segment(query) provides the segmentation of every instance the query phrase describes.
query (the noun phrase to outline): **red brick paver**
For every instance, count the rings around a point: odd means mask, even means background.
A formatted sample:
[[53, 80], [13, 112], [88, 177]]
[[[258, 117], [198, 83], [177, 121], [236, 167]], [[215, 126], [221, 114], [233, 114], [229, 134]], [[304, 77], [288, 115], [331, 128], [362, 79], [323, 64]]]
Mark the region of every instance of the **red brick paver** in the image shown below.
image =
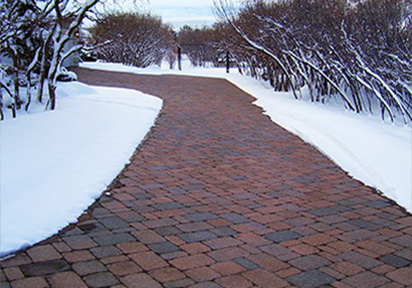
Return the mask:
[[254, 99], [224, 80], [190, 77], [166, 76], [147, 76], [76, 69], [80, 79], [90, 84], [131, 88], [162, 97], [165, 103], [156, 125], [136, 152], [131, 161], [105, 192], [109, 192], [96, 201], [79, 220], [56, 235], [0, 263], [0, 287], [205, 287], [407, 287], [412, 287], [412, 217], [397, 205], [350, 177], [315, 149], [271, 122], [261, 109], [252, 105]]

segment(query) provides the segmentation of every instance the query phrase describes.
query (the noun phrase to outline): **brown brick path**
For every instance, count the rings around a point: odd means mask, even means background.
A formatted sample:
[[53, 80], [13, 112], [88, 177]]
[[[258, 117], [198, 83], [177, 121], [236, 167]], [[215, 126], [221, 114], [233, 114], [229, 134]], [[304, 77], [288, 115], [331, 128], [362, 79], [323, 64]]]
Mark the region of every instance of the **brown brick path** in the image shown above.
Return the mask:
[[132, 88], [160, 96], [166, 101], [157, 125], [131, 162], [108, 189], [111, 195], [100, 198], [79, 221], [53, 237], [0, 263], [0, 288], [78, 287], [237, 287], [412, 287], [412, 217], [394, 204], [348, 176], [315, 149], [271, 122], [258, 107], [251, 105], [253, 98], [223, 80], [169, 76], [139, 76], [128, 74], [78, 70], [81, 81], [94, 84]]

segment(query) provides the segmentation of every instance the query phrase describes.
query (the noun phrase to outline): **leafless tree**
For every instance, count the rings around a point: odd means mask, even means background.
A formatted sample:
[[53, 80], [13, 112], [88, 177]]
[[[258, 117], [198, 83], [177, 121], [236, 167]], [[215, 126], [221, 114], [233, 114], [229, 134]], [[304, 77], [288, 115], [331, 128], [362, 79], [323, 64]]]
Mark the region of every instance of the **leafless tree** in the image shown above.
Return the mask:
[[217, 29], [205, 27], [193, 29], [192, 27], [186, 25], [181, 28], [178, 34], [178, 43], [182, 49], [182, 52], [187, 55], [193, 66], [198, 67], [198, 66], [203, 67], [210, 63], [217, 66], [218, 62], [218, 52], [220, 47], [219, 42], [221, 34], [217, 33]]
[[97, 49], [98, 57], [106, 61], [116, 62], [143, 68], [155, 64], [160, 64], [164, 56], [173, 48], [174, 38], [172, 29], [167, 25], [162, 23], [161, 19], [149, 14], [129, 13], [119, 13], [107, 15], [97, 21], [96, 25], [90, 29], [93, 40], [97, 43], [101, 43], [110, 40], [110, 43]]
[[260, 0], [245, 3], [237, 12], [226, 0], [217, 2], [217, 9], [224, 22], [231, 27], [237, 36], [231, 38], [232, 52], [244, 68], [249, 70], [253, 76], [269, 80], [276, 90], [292, 90], [296, 98], [300, 98], [302, 87], [307, 86], [312, 101], [327, 102], [338, 97], [347, 108], [357, 112], [366, 111], [374, 112], [377, 104], [380, 108], [382, 117], [388, 116], [394, 121], [399, 114], [405, 122], [412, 120], [411, 35], [411, 1], [373, 0], [359, 1], [333, 0], [321, 0], [317, 1], [301, 0], [268, 1]]
[[13, 60], [13, 64], [6, 68], [2, 66], [2, 77], [1, 88], [8, 94], [11, 89], [6, 78], [13, 80], [13, 102], [11, 106], [13, 117], [16, 117], [16, 112], [21, 106], [19, 87], [22, 83], [22, 78], [26, 78], [23, 82], [27, 85], [27, 102], [25, 106], [27, 111], [31, 101], [32, 72], [39, 70], [39, 76], [37, 100], [42, 103], [43, 93], [43, 87], [46, 80], [48, 89], [49, 98], [47, 102], [51, 109], [55, 109], [56, 101], [55, 93], [57, 77], [62, 65], [63, 61], [73, 53], [81, 49], [81, 45], [74, 45], [69, 49], [65, 46], [76, 34], [84, 18], [88, 16], [92, 9], [100, 0], [4, 0], [0, 5], [0, 52], [1, 56], [7, 56]]
[[54, 110], [56, 101], [55, 92], [58, 73], [65, 59], [75, 52], [80, 50], [83, 46], [81, 44], [73, 46], [67, 51], [64, 50], [66, 45], [72, 37], [73, 38], [78, 31], [83, 20], [92, 7], [96, 5], [100, 0], [89, 0], [84, 3], [75, 1], [63, 0], [50, 0], [50, 8], [53, 12], [53, 25], [51, 31], [46, 35], [46, 39], [51, 36], [53, 49], [52, 50], [51, 61], [47, 76], [48, 82], [49, 101], [51, 109]]
[[5, 2], [0, 5], [0, 54], [8, 56], [14, 64], [8, 67], [3, 67], [2, 78], [7, 74], [12, 82], [12, 89], [6, 89], [6, 84], [4, 79], [2, 79], [2, 86], [9, 95], [9, 90], [13, 91], [11, 95], [13, 102], [10, 106], [13, 117], [16, 117], [16, 112], [21, 106], [19, 86], [20, 72], [26, 61], [27, 63], [27, 54], [33, 54], [32, 52], [31, 46], [35, 44], [33, 42], [34, 38], [32, 34], [35, 34], [37, 28], [33, 28], [33, 18], [36, 18], [37, 7], [33, 1], [26, 1], [28, 2], [6, 0]]

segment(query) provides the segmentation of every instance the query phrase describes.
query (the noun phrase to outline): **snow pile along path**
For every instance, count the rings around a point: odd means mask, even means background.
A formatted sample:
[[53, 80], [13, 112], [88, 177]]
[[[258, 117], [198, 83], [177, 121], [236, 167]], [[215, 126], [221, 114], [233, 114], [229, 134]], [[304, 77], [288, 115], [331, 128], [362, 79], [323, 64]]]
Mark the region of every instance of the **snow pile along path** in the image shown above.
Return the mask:
[[290, 93], [273, 92], [273, 90], [252, 79], [246, 79], [239, 75], [233, 75], [228, 79], [243, 90], [252, 95], [257, 99], [254, 104], [263, 108], [272, 121], [298, 136], [306, 142], [311, 144], [328, 157], [351, 176], [370, 186], [375, 188], [412, 213], [412, 126], [398, 126], [392, 123], [384, 123], [379, 116], [362, 115], [336, 107], [295, 100]]
[[1, 123], [1, 175], [1, 238], [0, 256], [47, 238], [77, 219], [82, 213], [106, 188], [122, 169], [154, 123], [162, 105], [161, 99], [132, 90], [94, 87], [76, 83], [59, 83], [57, 110], [20, 116], [13, 120], [6, 120]]

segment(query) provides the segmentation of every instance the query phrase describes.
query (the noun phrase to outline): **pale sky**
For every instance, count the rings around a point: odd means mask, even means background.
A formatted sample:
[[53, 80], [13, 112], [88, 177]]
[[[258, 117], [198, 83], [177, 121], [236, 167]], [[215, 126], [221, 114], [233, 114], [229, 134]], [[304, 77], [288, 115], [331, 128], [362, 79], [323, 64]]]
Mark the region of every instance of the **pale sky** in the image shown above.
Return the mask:
[[209, 26], [217, 21], [213, 12], [214, 4], [214, 0], [142, 0], [142, 8], [146, 11], [150, 11], [151, 13], [162, 17], [163, 22], [171, 24], [173, 28], [177, 30], [185, 24], [195, 27]]
[[[101, 13], [125, 12], [140, 12], [144, 13], [149, 12], [153, 15], [160, 16], [163, 22], [171, 25], [177, 32], [183, 25], [188, 25], [194, 28], [201, 28], [205, 26], [210, 26], [218, 21], [214, 11], [215, 9], [214, 0], [121, 0], [119, 1], [107, 0], [102, 2]], [[236, 4], [235, 6], [245, 0], [227, 0], [228, 2]]]

